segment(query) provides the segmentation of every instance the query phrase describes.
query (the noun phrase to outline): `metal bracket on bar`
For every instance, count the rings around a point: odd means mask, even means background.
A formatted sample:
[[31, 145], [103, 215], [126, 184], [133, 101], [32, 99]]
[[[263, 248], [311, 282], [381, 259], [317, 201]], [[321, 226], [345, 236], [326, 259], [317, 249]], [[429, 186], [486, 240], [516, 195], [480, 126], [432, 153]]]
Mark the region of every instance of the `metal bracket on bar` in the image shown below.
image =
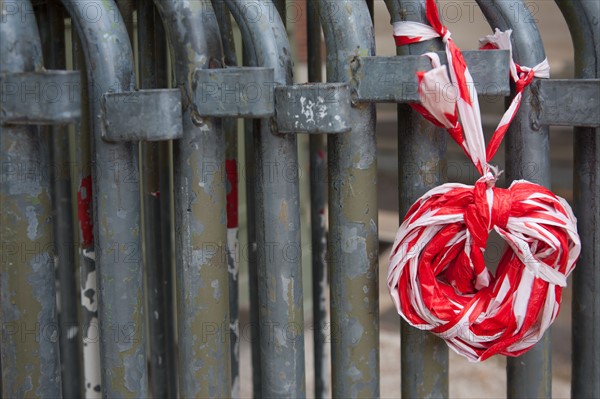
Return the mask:
[[200, 116], [223, 117], [259, 118], [271, 117], [274, 113], [274, 102], [273, 93], [275, 84], [273, 68], [261, 67], [232, 67], [220, 69], [196, 69], [194, 79], [195, 105]]
[[80, 89], [81, 79], [79, 71], [47, 70], [43, 71], [16, 73], [0, 73], [0, 124], [37, 124], [41, 125], [50, 124], [62, 124], [76, 121], [81, 116], [81, 102]]
[[274, 116], [280, 133], [343, 133], [351, 130], [348, 122], [351, 103], [348, 85], [344, 83], [327, 83], [285, 86], [274, 84], [274, 69], [263, 67], [235, 67], [220, 69], [196, 69], [194, 81], [195, 103], [199, 115], [213, 117], [270, 118]]
[[101, 114], [103, 122], [102, 136], [104, 140], [112, 142], [135, 141], [160, 141], [178, 139], [183, 136], [182, 117], [182, 108], [181, 93], [179, 89], [153, 89], [116, 93], [108, 92], [103, 95], [101, 101]]
[[533, 109], [537, 110], [536, 120], [532, 123], [539, 125], [594, 127], [600, 126], [600, 85], [600, 79], [536, 79], [531, 86], [534, 102]]
[[275, 88], [276, 120], [278, 131], [282, 133], [344, 133], [350, 131], [351, 127], [350, 120], [350, 91], [348, 85], [344, 83], [321, 83], [312, 84], [281, 86]]
[[[390, 102], [394, 103], [419, 102], [417, 71], [427, 71], [432, 69], [430, 61], [427, 57], [410, 55], [406, 56], [378, 57], [356, 57], [351, 60], [351, 66], [353, 77], [353, 99], [358, 102]], [[464, 51], [463, 54], [472, 76], [479, 95], [496, 96], [510, 96], [509, 71], [509, 52], [505, 50], [482, 50], [480, 51]], [[443, 65], [447, 63], [446, 53], [442, 52], [437, 52]], [[450, 90], [447, 95], [455, 95]]]

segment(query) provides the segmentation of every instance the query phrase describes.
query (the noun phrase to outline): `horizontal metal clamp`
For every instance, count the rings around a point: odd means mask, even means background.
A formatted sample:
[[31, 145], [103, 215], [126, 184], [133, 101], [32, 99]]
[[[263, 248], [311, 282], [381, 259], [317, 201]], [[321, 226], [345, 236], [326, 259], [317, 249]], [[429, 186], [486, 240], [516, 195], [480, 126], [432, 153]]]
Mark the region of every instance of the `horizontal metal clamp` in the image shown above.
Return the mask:
[[274, 103], [273, 94], [275, 85], [273, 68], [259, 67], [233, 67], [220, 69], [196, 69], [194, 76], [193, 85], [195, 105], [199, 116], [216, 117], [265, 118], [274, 115]]
[[81, 117], [81, 76], [79, 71], [45, 70], [44, 71], [13, 73], [0, 73], [0, 124], [34, 124], [38, 125], [55, 124], [63, 124], [73, 122]]
[[101, 116], [103, 121], [102, 136], [104, 140], [113, 142], [134, 141], [158, 141], [178, 139], [183, 136], [182, 117], [182, 108], [181, 93], [179, 89], [152, 89], [118, 93], [108, 92], [103, 95], [101, 101]]
[[345, 83], [319, 83], [311, 84], [284, 86], [275, 87], [276, 121], [278, 131], [282, 133], [324, 133], [331, 134], [351, 131], [350, 116], [351, 103], [349, 86]]
[[255, 67], [235, 67], [220, 69], [196, 69], [194, 79], [195, 108], [200, 116], [217, 117], [266, 118], [275, 117], [278, 131], [282, 133], [341, 133], [349, 131], [350, 92], [346, 83], [324, 83], [286, 86], [274, 83], [274, 72], [273, 68]]
[[596, 127], [600, 126], [600, 85], [600, 79], [535, 79], [531, 86], [532, 100], [537, 103], [533, 110], [538, 110], [534, 117], [533, 124], [538, 125], [572, 126], [587, 127]]
[[[357, 102], [383, 102], [402, 103], [419, 101], [417, 71], [427, 71], [432, 69], [430, 59], [423, 56], [403, 56], [381, 57], [377, 56], [367, 57], [355, 57], [350, 60], [352, 75], [353, 100]], [[479, 51], [463, 51], [464, 57], [474, 81], [474, 85], [479, 95], [496, 96], [506, 96], [510, 95], [509, 72], [510, 55], [508, 50], [481, 50]], [[452, 87], [440, 88], [441, 95], [456, 96]], [[437, 52], [443, 66], [448, 62], [445, 52]]]

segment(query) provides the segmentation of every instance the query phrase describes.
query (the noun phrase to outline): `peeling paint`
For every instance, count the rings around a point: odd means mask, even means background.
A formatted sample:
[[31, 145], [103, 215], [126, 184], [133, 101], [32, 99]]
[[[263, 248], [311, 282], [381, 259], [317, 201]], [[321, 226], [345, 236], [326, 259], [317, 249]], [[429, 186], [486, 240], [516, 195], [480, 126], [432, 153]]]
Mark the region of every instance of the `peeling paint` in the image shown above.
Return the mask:
[[26, 206], [26, 216], [28, 220], [27, 233], [27, 237], [31, 240], [35, 240], [37, 235], [38, 223], [37, 213], [34, 206]]
[[219, 280], [214, 280], [211, 282], [211, 286], [213, 289], [213, 295], [214, 299], [219, 300], [220, 300], [221, 296], [221, 291], [219, 283]]

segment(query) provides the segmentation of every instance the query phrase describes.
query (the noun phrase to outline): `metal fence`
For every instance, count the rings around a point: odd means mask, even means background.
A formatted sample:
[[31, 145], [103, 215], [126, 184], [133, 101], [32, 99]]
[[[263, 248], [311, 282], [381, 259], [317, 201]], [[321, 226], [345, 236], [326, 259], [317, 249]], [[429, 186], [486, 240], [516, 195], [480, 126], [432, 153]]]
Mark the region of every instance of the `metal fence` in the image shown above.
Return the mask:
[[[1, 147], [0, 297], [2, 397], [240, 397], [240, 367], [252, 369], [253, 397], [324, 397], [330, 388], [334, 397], [380, 397], [376, 123], [375, 102], [398, 103], [399, 210], [401, 217], [425, 191], [444, 182], [438, 166], [445, 158], [445, 135], [406, 105], [419, 100], [414, 72], [430, 68], [419, 54], [441, 50], [441, 40], [401, 46], [396, 57], [376, 56], [371, 0], [307, 0], [309, 84], [293, 84], [290, 40], [285, 27], [285, 0], [116, 0], [0, 0]], [[577, 80], [535, 80], [507, 137], [507, 179], [524, 178], [549, 187], [548, 125], [574, 126], [574, 200], [583, 249], [573, 281], [573, 398], [600, 398], [600, 116], [600, 2], [556, 0], [573, 38]], [[448, 352], [444, 342], [403, 322], [401, 329], [401, 395], [408, 398], [448, 397]], [[521, 65], [536, 65], [546, 57], [541, 38], [523, 0], [477, 0], [491, 28], [513, 29], [513, 57]], [[551, 397], [550, 335], [546, 335], [529, 353], [507, 361], [508, 397]], [[238, 192], [246, 190], [252, 365], [240, 364], [238, 237]], [[507, 51], [465, 52], [479, 93], [490, 96], [510, 96]], [[315, 369], [306, 369], [300, 223], [310, 223], [312, 235], [312, 289]], [[310, 219], [301, 221], [297, 134], [310, 135]], [[425, 22], [425, 0], [385, 0], [392, 20]], [[305, 375], [315, 375], [315, 393], [306, 393]], [[236, 56], [235, 24], [241, 33], [242, 59]], [[238, 146], [244, 145], [245, 165], [238, 165]], [[327, 83], [320, 80], [323, 60], [327, 69]], [[238, 118], [244, 118], [243, 134], [238, 135]], [[322, 36], [327, 50], [326, 60], [321, 59]], [[527, 168], [532, 162], [538, 167], [533, 177]]]

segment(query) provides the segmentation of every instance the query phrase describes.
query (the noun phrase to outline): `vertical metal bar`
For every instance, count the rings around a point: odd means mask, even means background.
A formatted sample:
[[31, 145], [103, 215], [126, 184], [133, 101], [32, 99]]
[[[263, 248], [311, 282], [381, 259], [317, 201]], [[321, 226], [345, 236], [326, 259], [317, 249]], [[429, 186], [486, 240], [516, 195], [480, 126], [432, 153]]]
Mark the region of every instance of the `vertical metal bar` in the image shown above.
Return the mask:
[[281, 19], [284, 27], [287, 27], [287, 18], [286, 20], [287, 14], [287, 3], [286, 5], [287, 0], [272, 0], [275, 6], [275, 8]]
[[[526, 179], [546, 187], [550, 187], [549, 131], [547, 126], [532, 126], [530, 115], [534, 111], [532, 107], [533, 102], [530, 90], [525, 90], [520, 110], [513, 121], [506, 136], [506, 174], [508, 182], [518, 179]], [[525, 3], [521, 0], [502, 1], [480, 0], [478, 2], [491, 27], [503, 30], [512, 29], [513, 57], [517, 64], [533, 67], [545, 59], [545, 55], [542, 40], [536, 25]], [[507, 363], [507, 393], [510, 398], [551, 398], [551, 370], [550, 329], [539, 342], [525, 354], [516, 358], [508, 358]]]
[[[325, 398], [328, 388], [328, 356], [326, 348], [327, 336], [327, 268], [326, 259], [327, 237], [325, 216], [326, 196], [326, 140], [324, 135], [309, 135], [309, 142], [311, 217], [312, 265], [312, 287], [314, 340], [314, 358], [315, 398]], [[307, 0], [307, 36], [308, 58], [308, 82], [322, 82], [322, 53], [321, 26], [314, 0]]]
[[[31, 397], [54, 398], [61, 396], [61, 384], [55, 287], [55, 274], [53, 258], [52, 208], [47, 141], [41, 140], [38, 128], [29, 126], [0, 126], [0, 158], [3, 164], [0, 179], [0, 202], [2, 206], [0, 217], [0, 319], [2, 338], [0, 342], [0, 350], [2, 358], [2, 397]], [[29, 0], [23, 0], [18, 5], [1, 2], [2, 16], [0, 24], [0, 73], [12, 73], [42, 70], [42, 50], [33, 9]]]
[[[259, 302], [260, 310], [261, 384], [263, 397], [305, 397], [305, 389], [302, 275], [301, 262], [298, 169], [296, 136], [278, 134], [268, 120], [261, 120], [260, 130], [255, 136], [256, 162], [256, 222]], [[242, 32], [244, 39], [252, 41], [255, 59], [259, 65], [275, 68], [275, 84], [290, 84], [292, 74], [289, 45], [283, 23], [279, 15], [270, 10], [270, 1], [226, 0], [228, 5]], [[258, 17], [251, 20], [247, 11], [248, 5], [256, 8]]]
[[[254, 139], [255, 133], [260, 130], [260, 120], [252, 119], [245, 119], [244, 124], [244, 139], [245, 169], [247, 244], [249, 290], [251, 343], [253, 394], [253, 398], [262, 398], [260, 348], [259, 298], [258, 289], [258, 272], [256, 234], [256, 203], [255, 198], [256, 172]], [[243, 45], [243, 66], [256, 66], [257, 63], [252, 44], [246, 41]]]
[[[174, 335], [169, 333], [174, 324], [171, 298], [168, 294], [167, 285], [171, 284], [171, 264], [165, 256], [165, 242], [162, 213], [162, 202], [169, 202], [170, 196], [168, 190], [161, 191], [161, 179], [165, 178], [160, 156], [160, 148], [165, 143], [148, 142], [141, 143], [142, 155], [142, 168], [144, 219], [145, 259], [151, 357], [150, 362], [150, 369], [152, 393], [154, 398], [168, 398], [176, 396], [175, 353], [169, 352], [168, 339]], [[137, 0], [139, 72], [140, 85], [142, 89], [163, 88], [167, 86], [167, 74], [166, 70], [167, 52], [164, 28], [152, 2], [144, 0]]]
[[[434, 126], [406, 105], [398, 105], [398, 149], [399, 203], [400, 223], [413, 202], [431, 188], [443, 183], [441, 171], [445, 169], [446, 134]], [[401, 395], [408, 398], [427, 397], [437, 398], [448, 397], [449, 382], [448, 375], [448, 348], [443, 341], [429, 332], [417, 330], [401, 319]], [[393, 22], [402, 20], [413, 21], [427, 24], [425, 14], [425, 0], [385, 0]], [[419, 54], [442, 49], [441, 40], [432, 40], [427, 42], [398, 47], [396, 52], [400, 55]]]
[[[591, 398], [600, 397], [600, 355], [600, 273], [600, 128], [574, 127], [574, 200], [579, 232], [582, 243], [582, 250], [573, 279], [572, 330], [572, 374], [571, 393], [573, 398]], [[600, 13], [600, 3], [594, 0], [586, 0], [578, 2], [556, 0], [558, 5], [565, 18], [571, 34], [575, 52], [575, 77], [580, 78], [600, 78], [600, 30], [597, 17]]]
[[133, 18], [134, 10], [134, 0], [116, 0], [117, 7], [120, 14], [125, 25], [132, 47], [133, 47], [134, 27], [134, 22]]
[[[74, 253], [72, 246], [74, 241], [71, 188], [69, 137], [66, 126], [42, 127], [43, 132], [51, 143], [50, 154], [50, 163], [53, 174], [52, 193], [55, 260], [59, 285], [59, 302], [60, 348], [62, 391], [64, 397], [80, 397], [82, 393], [80, 381], [80, 339], [77, 302], [77, 291]], [[38, 10], [39, 26], [44, 55], [44, 66], [49, 69], [66, 69], [64, 12], [53, 1], [39, 6]]]
[[90, 114], [92, 118], [93, 185], [95, 218], [99, 222], [94, 225], [95, 251], [87, 256], [94, 256], [98, 266], [98, 308], [99, 312], [103, 394], [108, 397], [147, 397], [146, 347], [145, 342], [143, 275], [141, 255], [138, 154], [136, 145], [132, 143], [107, 143], [101, 139], [101, 120], [95, 116], [99, 114], [101, 94], [109, 91], [130, 91], [134, 88], [133, 54], [124, 23], [113, 1], [109, 0], [94, 4], [98, 11], [98, 19], [85, 18], [86, 2], [61, 1], [71, 16], [81, 39], [86, 58], [90, 96]]
[[[331, 322], [332, 392], [334, 397], [379, 397], [379, 330], [377, 176], [375, 123], [375, 107], [370, 104], [354, 104], [351, 111], [352, 132], [328, 137], [329, 197], [329, 226], [328, 259], [331, 302]], [[318, 4], [327, 50], [327, 77], [330, 82], [349, 82], [352, 78], [352, 64], [357, 62], [356, 56], [373, 55], [375, 50], [373, 28], [366, 2], [349, 0], [321, 0]]]
[[371, 19], [371, 20], [374, 24], [375, 20], [374, 7], [374, 0], [366, 0], [367, 4], [367, 8], [368, 8]]
[[[227, 257], [229, 276], [230, 333], [231, 355], [231, 379], [232, 383], [231, 398], [240, 398], [240, 388], [239, 365], [240, 360], [239, 341], [239, 288], [238, 275], [239, 271], [238, 226], [238, 169], [237, 154], [238, 150], [237, 137], [237, 118], [225, 118], [222, 123], [225, 134], [225, 150], [227, 182]], [[217, 18], [223, 46], [225, 66], [237, 66], [237, 59], [230, 13], [222, 0], [211, 0]]]
[[[174, 202], [173, 169], [173, 141], [165, 141], [158, 143], [159, 189], [162, 194], [160, 198], [161, 240], [162, 261], [163, 269], [162, 284], [164, 300], [163, 306], [165, 312], [163, 317], [166, 343], [165, 356], [167, 372], [167, 389], [168, 397], [172, 398], [178, 396], [177, 375], [176, 336], [176, 324], [175, 291], [176, 281], [174, 277], [174, 219], [173, 206]], [[154, 14], [154, 32], [155, 38], [162, 40], [155, 40], [156, 68], [157, 83], [158, 87], [171, 87], [169, 75], [169, 54], [165, 29], [159, 14], [155, 7]]]
[[[178, 362], [180, 393], [181, 397], [225, 397], [231, 394], [229, 318], [229, 278], [226, 255], [226, 201], [225, 142], [220, 121], [216, 119], [199, 117], [194, 102], [189, 102], [184, 106], [183, 115], [184, 137], [176, 143], [175, 164], [177, 263], [179, 358]], [[210, 0], [187, 2], [176, 2], [155, 0], [171, 45], [175, 69], [176, 84], [183, 92], [183, 98], [192, 99], [194, 90], [193, 73], [197, 68], [219, 67], [223, 56], [220, 35]]]
[[[600, 128], [575, 128], [574, 135], [575, 160], [574, 165], [574, 187], [575, 209], [578, 220], [578, 228], [582, 243], [582, 250], [573, 279], [572, 334], [572, 374], [571, 393], [573, 398], [591, 398], [600, 397], [600, 380], [598, 376], [600, 372], [600, 294], [600, 270], [600, 166]], [[584, 77], [585, 73], [578, 72], [578, 77]], [[597, 71], [594, 78], [600, 77]]]
[[77, 192], [78, 240], [78, 259], [80, 279], [81, 324], [82, 328], [83, 354], [84, 396], [88, 399], [101, 398], [101, 378], [98, 310], [98, 300], [97, 277], [94, 255], [92, 193], [91, 178], [91, 130], [88, 82], [83, 49], [77, 33], [72, 30], [72, 40], [74, 68], [81, 71], [81, 118], [75, 125], [75, 150], [76, 188]]

